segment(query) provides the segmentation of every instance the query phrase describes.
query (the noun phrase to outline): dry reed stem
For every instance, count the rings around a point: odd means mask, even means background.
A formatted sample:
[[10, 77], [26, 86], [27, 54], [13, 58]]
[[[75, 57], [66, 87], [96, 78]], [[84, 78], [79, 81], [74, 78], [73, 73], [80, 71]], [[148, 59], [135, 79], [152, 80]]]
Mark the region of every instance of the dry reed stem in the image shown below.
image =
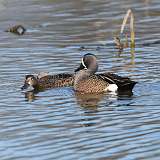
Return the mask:
[[135, 47], [135, 38], [134, 23], [134, 17], [133, 13], [131, 9], [129, 9], [126, 14], [123, 20], [121, 27], [120, 34], [123, 34], [124, 30], [125, 27], [130, 16], [130, 32], [131, 44], [131, 48], [134, 47]]

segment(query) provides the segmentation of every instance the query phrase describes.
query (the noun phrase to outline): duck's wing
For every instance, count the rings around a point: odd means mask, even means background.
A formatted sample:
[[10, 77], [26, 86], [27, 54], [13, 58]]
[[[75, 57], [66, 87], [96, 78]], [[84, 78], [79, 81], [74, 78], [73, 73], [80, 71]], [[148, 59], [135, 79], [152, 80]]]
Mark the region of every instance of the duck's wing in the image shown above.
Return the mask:
[[98, 74], [95, 75], [100, 79], [101, 79], [106, 82], [110, 84], [116, 84], [113, 78], [108, 76], [106, 75], [108, 74], [102, 73]]
[[47, 75], [42, 77], [39, 79], [39, 83], [45, 87], [45, 88], [49, 88], [60, 87], [69, 86], [73, 85], [74, 80], [74, 76], [73, 74], [63, 73], [61, 74], [51, 75]]
[[110, 83], [114, 83], [118, 86], [118, 90], [121, 91], [132, 91], [133, 88], [137, 82], [133, 81], [129, 78], [127, 77], [123, 77], [116, 75], [118, 74], [109, 73], [111, 72], [107, 72], [105, 73], [100, 73], [99, 75], [109, 82], [110, 80]]

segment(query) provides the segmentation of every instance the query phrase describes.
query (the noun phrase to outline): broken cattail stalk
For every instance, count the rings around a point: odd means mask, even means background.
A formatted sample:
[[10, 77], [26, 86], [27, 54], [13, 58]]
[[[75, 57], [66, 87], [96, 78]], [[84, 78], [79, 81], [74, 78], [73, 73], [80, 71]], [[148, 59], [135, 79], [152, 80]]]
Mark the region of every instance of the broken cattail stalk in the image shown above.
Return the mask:
[[[134, 23], [134, 17], [133, 13], [131, 9], [129, 9], [124, 17], [123, 21], [121, 26], [120, 35], [123, 35], [124, 33], [124, 29], [126, 25], [129, 18], [130, 16], [130, 47], [133, 48], [135, 47], [135, 38]], [[127, 48], [129, 46], [128, 43], [128, 37], [126, 33], [125, 36], [125, 42], [123, 43], [121, 39], [122, 38], [116, 37], [114, 39], [117, 46], [117, 48], [120, 48], [118, 49], [123, 50], [123, 48]]]
[[124, 29], [127, 23], [127, 21], [132, 11], [130, 10], [132, 9], [129, 9], [124, 17], [121, 27], [121, 29], [120, 33], [121, 35], [124, 31]]
[[134, 23], [134, 17], [133, 13], [131, 9], [129, 9], [126, 14], [123, 20], [123, 22], [121, 26], [121, 29], [120, 34], [123, 34], [124, 30], [125, 27], [130, 16], [130, 34], [131, 44], [131, 48], [134, 47], [135, 47], [135, 38]]

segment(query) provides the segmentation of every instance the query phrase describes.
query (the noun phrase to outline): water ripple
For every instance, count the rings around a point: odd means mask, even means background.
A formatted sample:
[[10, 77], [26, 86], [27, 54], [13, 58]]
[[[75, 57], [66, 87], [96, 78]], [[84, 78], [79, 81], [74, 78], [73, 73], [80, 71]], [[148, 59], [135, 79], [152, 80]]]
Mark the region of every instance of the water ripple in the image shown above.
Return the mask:
[[[160, 21], [159, 16], [159, 0], [154, 0], [154, 2], [146, 1], [114, 1], [106, 0], [98, 1], [94, 0], [64, 1], [45, 1], [31, 0], [19, 2], [17, 0], [9, 1], [0, 0], [0, 5], [1, 11], [0, 18], [1, 22], [0, 31], [1, 36], [0, 51], [1, 58], [0, 61], [0, 124], [1, 128], [0, 135], [0, 155], [2, 160], [17, 160], [26, 159], [40, 160], [59, 159], [63, 160], [78, 159], [84, 160], [93, 159], [97, 159], [101, 160], [108, 159], [132, 160], [139, 159], [159, 159], [160, 135], [159, 101], [160, 97], [159, 78], [160, 76], [159, 57], [159, 25]], [[30, 74], [44, 72], [49, 72], [54, 74], [66, 72], [73, 73], [75, 68], [79, 65], [82, 55], [89, 52], [97, 55], [99, 62], [99, 72], [110, 71], [115, 72], [121, 75], [130, 77], [138, 82], [133, 91], [133, 95], [120, 95], [122, 96], [103, 94], [82, 96], [74, 92], [73, 87], [60, 88], [56, 88], [35, 94], [31, 92], [26, 94], [21, 92], [20, 88], [23, 84], [25, 75]], [[125, 12], [128, 8], [132, 8], [135, 15], [136, 25], [136, 48], [132, 55], [130, 49], [126, 49], [121, 53], [115, 48], [113, 37], [119, 30]], [[26, 35], [19, 36], [9, 33], [3, 32], [5, 29], [14, 24], [23, 24], [27, 29]]]

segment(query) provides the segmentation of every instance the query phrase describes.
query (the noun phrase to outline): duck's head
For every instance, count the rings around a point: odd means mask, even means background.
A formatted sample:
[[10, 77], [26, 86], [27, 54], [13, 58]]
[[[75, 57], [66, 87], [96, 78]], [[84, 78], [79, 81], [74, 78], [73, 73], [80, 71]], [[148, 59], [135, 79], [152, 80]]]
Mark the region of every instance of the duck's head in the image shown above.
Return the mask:
[[21, 88], [22, 90], [29, 89], [31, 90], [32, 88], [32, 90], [35, 89], [38, 84], [38, 82], [37, 78], [33, 75], [26, 75], [25, 81], [24, 84]]
[[97, 59], [95, 55], [90, 53], [86, 53], [88, 54], [85, 54], [82, 58], [80, 66], [74, 71], [77, 72], [81, 70], [85, 69], [93, 73], [94, 73], [98, 70], [98, 66]]

